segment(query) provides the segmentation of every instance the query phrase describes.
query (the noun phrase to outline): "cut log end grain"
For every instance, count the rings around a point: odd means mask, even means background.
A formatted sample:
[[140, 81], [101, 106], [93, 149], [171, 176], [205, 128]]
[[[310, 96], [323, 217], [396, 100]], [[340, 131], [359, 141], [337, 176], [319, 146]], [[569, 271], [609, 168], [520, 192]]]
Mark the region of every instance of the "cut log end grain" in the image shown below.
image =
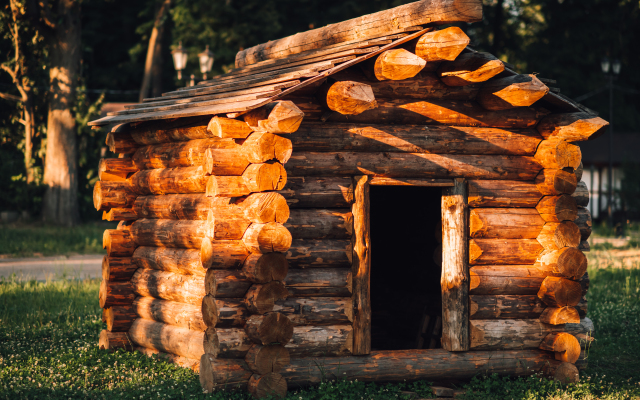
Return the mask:
[[234, 138], [243, 139], [247, 137], [253, 130], [246, 122], [234, 119], [215, 116], [210, 121], [207, 127], [207, 129], [213, 136], [221, 138]]
[[468, 53], [459, 55], [454, 61], [448, 62], [442, 62], [437, 72], [437, 74], [446, 85], [455, 87], [471, 85], [475, 83], [484, 82], [504, 71], [504, 63], [489, 53]]
[[128, 331], [131, 325], [137, 316], [137, 315], [132, 306], [114, 306], [103, 309], [103, 317], [107, 326], [107, 330], [110, 332], [124, 332]]
[[567, 323], [580, 323], [580, 317], [579, 313], [577, 309], [573, 307], [547, 307], [540, 316], [540, 321], [548, 324], [555, 325], [561, 325]]
[[131, 257], [112, 257], [104, 256], [102, 263], [102, 277], [104, 281], [128, 281], [138, 267], [138, 266], [134, 264]]
[[133, 255], [136, 245], [131, 235], [129, 230], [110, 229], [112, 230], [105, 230], [103, 234], [103, 248], [107, 250], [107, 256], [112, 257], [130, 257]]
[[536, 178], [535, 183], [540, 192], [544, 195], [557, 195], [568, 194], [570, 195], [575, 192], [578, 184], [577, 178], [575, 174], [571, 169], [570, 171], [559, 169], [542, 169]]
[[93, 199], [94, 207], [99, 211], [107, 211], [112, 208], [130, 208], [135, 201], [136, 195], [132, 190], [131, 185], [126, 181], [97, 181], [94, 186], [93, 195]]
[[246, 231], [242, 239], [247, 248], [253, 253], [285, 252], [291, 247], [292, 241], [292, 236], [288, 229], [281, 224], [275, 222], [271, 222], [266, 224], [252, 224]]
[[414, 54], [404, 49], [388, 50], [379, 55], [376, 60], [374, 66], [374, 73], [377, 79], [381, 81], [388, 80], [402, 80], [411, 78], [418, 74], [426, 65], [426, 61]]
[[533, 75], [514, 75], [512, 76], [493, 80], [485, 83], [477, 95], [476, 99], [486, 110], [504, 110], [519, 107], [527, 107], [532, 105], [548, 93], [549, 88]]
[[214, 327], [217, 325], [219, 318], [219, 311], [217, 306], [215, 297], [211, 295], [204, 295], [202, 302], [202, 314], [203, 320], [207, 327]]
[[292, 144], [291, 140], [268, 132], [255, 132], [246, 139], [242, 145], [242, 153], [250, 163], [262, 163], [271, 160], [276, 160], [284, 164], [289, 160], [292, 152]]
[[280, 372], [284, 367], [290, 363], [290, 355], [288, 350], [282, 345], [277, 344], [266, 346], [254, 344], [245, 357], [245, 361], [249, 367], [254, 373], [263, 375], [272, 372]]
[[558, 307], [575, 306], [579, 304], [582, 298], [582, 289], [579, 283], [565, 278], [548, 276], [543, 281], [537, 296], [547, 305], [553, 307]]
[[562, 139], [570, 142], [592, 140], [600, 136], [605, 131], [603, 128], [610, 124], [601, 118], [587, 113], [568, 113], [564, 114], [552, 114], [547, 116], [537, 125], [537, 129], [544, 138], [553, 138]]
[[263, 314], [272, 310], [276, 301], [286, 299], [288, 295], [288, 292], [285, 287], [281, 282], [274, 281], [264, 284], [258, 284], [254, 285], [250, 288], [245, 296], [245, 304], [248, 310], [254, 313]]
[[290, 215], [290, 210], [286, 200], [280, 193], [272, 192], [263, 192], [261, 193], [254, 193], [241, 200], [240, 204], [243, 208], [244, 215], [251, 221], [257, 223], [261, 223], [276, 222], [284, 224], [288, 219]]
[[552, 222], [575, 221], [578, 214], [578, 208], [575, 200], [570, 195], [553, 196], [544, 196], [536, 206], [536, 208], [542, 218], [547, 222]]
[[[577, 185], [576, 189], [571, 196], [576, 200], [576, 204], [580, 207], [587, 207], [589, 203], [590, 198], [588, 189], [585, 182], [580, 181]], [[576, 177], [577, 179], [577, 174]]]
[[556, 360], [564, 362], [575, 363], [579, 358], [581, 350], [581, 347], [577, 339], [571, 334], [563, 332], [551, 333], [544, 338], [540, 345], [540, 349], [555, 352], [555, 356]]
[[537, 238], [538, 242], [547, 250], [551, 251], [563, 249], [565, 247], [572, 247], [576, 248], [580, 245], [581, 236], [579, 227], [574, 222], [568, 221], [562, 222], [548, 222], [545, 224]]
[[540, 143], [534, 156], [535, 160], [545, 168], [556, 169], [571, 168], [575, 169], [578, 168], [582, 160], [582, 156], [580, 148], [576, 145], [564, 141], [562, 140], [555, 139], [551, 140], [544, 140]]
[[110, 332], [106, 330], [102, 330], [99, 337], [99, 348], [103, 350], [115, 350], [119, 348], [125, 349], [129, 351], [133, 350], [133, 345], [128, 336], [127, 332]]
[[251, 395], [259, 399], [268, 397], [279, 398], [284, 398], [287, 393], [287, 383], [284, 377], [277, 373], [272, 372], [262, 375], [255, 374], [251, 376], [248, 386], [248, 390]]
[[99, 291], [99, 304], [101, 308], [108, 308], [114, 306], [126, 306], [131, 305], [135, 297], [135, 293], [133, 292], [133, 288], [130, 282], [111, 282], [104, 280], [101, 283]]
[[212, 354], [203, 354], [200, 359], [200, 366], [199, 377], [202, 388], [208, 393], [213, 393], [214, 390], [221, 388], [229, 389], [242, 388], [246, 388], [249, 380], [252, 374], [249, 370], [247, 365], [242, 360], [234, 360], [216, 359]]
[[364, 83], [349, 81], [339, 81], [332, 84], [329, 88], [326, 95], [326, 102], [328, 107], [332, 110], [344, 115], [357, 115], [363, 112], [377, 107], [377, 103], [371, 87]]
[[251, 111], [244, 115], [244, 120], [253, 130], [262, 130], [276, 134], [286, 134], [296, 132], [300, 125], [304, 117], [304, 113], [291, 101], [276, 101]]
[[578, 249], [574, 247], [565, 247], [560, 249], [544, 253], [539, 259], [541, 266], [549, 268], [564, 277], [575, 280], [578, 280], [584, 276], [586, 272], [588, 262], [586, 256]]
[[244, 328], [250, 340], [257, 344], [266, 345], [276, 343], [284, 345], [288, 343], [292, 339], [294, 330], [294, 324], [288, 317], [281, 313], [275, 312], [270, 312], [263, 315], [252, 315], [247, 320]]
[[552, 376], [554, 380], [560, 382], [564, 384], [577, 383], [579, 382], [579, 371], [577, 367], [573, 364], [568, 362], [564, 362], [557, 366], [553, 372]]
[[470, 42], [469, 38], [459, 27], [452, 27], [441, 30], [425, 33], [417, 42], [415, 51], [416, 55], [428, 62], [444, 60], [453, 61], [459, 55]]
[[260, 192], [274, 190], [280, 190], [284, 188], [287, 178], [287, 174], [282, 164], [275, 162], [268, 162], [270, 163], [254, 164], [250, 165], [245, 171], [242, 176], [248, 188], [251, 192]]
[[289, 265], [285, 255], [283, 253], [275, 252], [269, 252], [271, 253], [259, 254], [251, 254], [244, 262], [242, 270], [244, 277], [254, 283], [266, 283], [272, 281], [279, 281], [284, 280], [288, 272]]

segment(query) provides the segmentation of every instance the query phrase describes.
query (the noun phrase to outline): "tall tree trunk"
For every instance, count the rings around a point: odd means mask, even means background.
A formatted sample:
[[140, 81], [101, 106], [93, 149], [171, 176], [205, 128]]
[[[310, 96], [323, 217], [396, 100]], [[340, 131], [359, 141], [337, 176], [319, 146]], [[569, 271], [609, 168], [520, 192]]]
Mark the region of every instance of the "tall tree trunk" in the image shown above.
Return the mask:
[[35, 135], [35, 114], [33, 102], [33, 95], [31, 87], [25, 87], [25, 95], [23, 103], [23, 123], [25, 127], [25, 140], [24, 157], [26, 173], [27, 183], [32, 183], [34, 179], [32, 160], [33, 148], [33, 139]]
[[504, 28], [505, 21], [504, 0], [498, 0], [494, 8], [493, 34], [492, 50], [491, 53], [497, 57], [500, 58], [500, 53], [504, 48]]
[[50, 38], [50, 98], [47, 128], [47, 137], [44, 180], [47, 187], [43, 203], [43, 220], [50, 223], [70, 226], [80, 222], [78, 207], [77, 153], [75, 121], [72, 111], [75, 99], [75, 91], [77, 75], [81, 54], [81, 46], [80, 4], [78, 0], [58, 0], [56, 12], [58, 19], [53, 33]]
[[165, 29], [165, 25], [164, 23], [160, 25], [158, 31], [158, 35], [155, 47], [153, 65], [152, 69], [151, 90], [151, 97], [157, 97], [161, 96], [163, 90], [162, 87], [163, 55], [163, 38]]
[[171, 0], [161, 0], [162, 2], [158, 10], [149, 41], [148, 49], [146, 58], [144, 74], [139, 96], [139, 103], [148, 96], [149, 90], [151, 86], [154, 73], [154, 65], [159, 59], [155, 52], [160, 47], [162, 38], [163, 28], [165, 17], [169, 10]]

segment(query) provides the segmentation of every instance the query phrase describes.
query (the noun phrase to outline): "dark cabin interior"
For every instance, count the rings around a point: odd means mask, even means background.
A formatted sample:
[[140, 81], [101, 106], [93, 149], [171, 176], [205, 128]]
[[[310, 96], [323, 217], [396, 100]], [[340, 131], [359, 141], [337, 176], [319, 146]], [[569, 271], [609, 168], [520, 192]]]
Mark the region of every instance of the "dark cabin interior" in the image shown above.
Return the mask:
[[441, 326], [441, 292], [440, 287], [441, 265], [433, 260], [437, 249], [441, 260], [441, 243], [436, 238], [436, 232], [440, 232], [442, 187], [370, 186], [371, 272], [370, 280], [372, 318], [372, 350], [391, 350], [440, 348]]

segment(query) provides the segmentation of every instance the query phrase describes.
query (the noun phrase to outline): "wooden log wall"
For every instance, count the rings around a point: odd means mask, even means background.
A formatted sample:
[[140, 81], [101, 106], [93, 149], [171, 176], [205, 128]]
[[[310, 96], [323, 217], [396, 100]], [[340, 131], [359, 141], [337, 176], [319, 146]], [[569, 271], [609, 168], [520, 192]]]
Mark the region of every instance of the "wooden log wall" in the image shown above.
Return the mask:
[[[255, 395], [286, 393], [286, 379], [305, 381], [296, 374], [315, 356], [335, 356], [360, 367], [350, 356], [371, 353], [367, 320], [369, 251], [364, 227], [368, 224], [367, 191], [370, 178], [411, 185], [424, 180], [462, 178], [468, 194], [469, 321], [455, 325], [465, 327], [453, 350], [541, 349], [552, 352], [557, 361], [576, 363], [574, 342], [557, 334], [565, 331], [577, 337], [590, 333], [584, 296], [586, 260], [582, 252], [592, 227], [584, 199], [586, 187], [580, 181], [581, 156], [579, 148], [569, 142], [593, 138], [606, 122], [580, 114], [552, 114], [535, 103], [550, 91], [536, 76], [507, 72], [501, 60], [465, 49], [468, 39], [458, 27], [428, 33], [416, 41], [330, 77], [322, 86], [251, 111], [235, 119], [202, 117], [116, 129], [107, 136], [108, 147], [120, 157], [102, 160], [93, 202], [108, 220], [126, 221], [104, 234], [105, 257], [100, 297], [108, 328], [101, 336], [102, 347], [140, 347], [146, 352], [161, 352], [174, 361], [200, 369], [201, 384], [208, 390], [230, 384], [248, 388]], [[548, 358], [538, 351], [531, 359]], [[401, 357], [379, 365], [394, 365]], [[458, 314], [467, 314], [465, 303]]]

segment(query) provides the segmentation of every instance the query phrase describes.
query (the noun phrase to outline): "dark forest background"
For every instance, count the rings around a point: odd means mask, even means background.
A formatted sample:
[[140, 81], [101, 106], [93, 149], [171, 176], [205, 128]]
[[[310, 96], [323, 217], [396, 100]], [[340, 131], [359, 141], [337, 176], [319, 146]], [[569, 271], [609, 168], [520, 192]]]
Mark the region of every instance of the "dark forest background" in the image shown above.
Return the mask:
[[[632, 92], [640, 89], [640, 3], [635, 0], [484, 0], [484, 22], [458, 25], [470, 36], [475, 49], [489, 52], [514, 65], [519, 72], [530, 73], [557, 80], [557, 86], [568, 96], [577, 97], [601, 88], [607, 81], [600, 68], [601, 58], [620, 59], [622, 66], [616, 85], [623, 89], [615, 92], [614, 109], [617, 132], [640, 132], [639, 95]], [[177, 80], [170, 52], [180, 41], [190, 53], [185, 76], [200, 74], [196, 55], [208, 45], [215, 54], [214, 73], [222, 73], [232, 68], [236, 52], [240, 49], [302, 31], [400, 5], [410, 1], [394, 0], [172, 0], [168, 14], [163, 18], [160, 51], [153, 80], [152, 94], [172, 90], [185, 84]], [[162, 0], [72, 0], [80, 3], [81, 35], [81, 63], [76, 79], [77, 89], [73, 113], [76, 121], [78, 177], [80, 217], [86, 221], [100, 218], [92, 207], [91, 192], [97, 176], [97, 164], [104, 146], [104, 132], [87, 128], [86, 122], [97, 117], [101, 104], [108, 102], [137, 102], [151, 33]], [[34, 219], [39, 216], [44, 190], [42, 179], [46, 140], [50, 55], [49, 41], [26, 21], [22, 30], [28, 51], [24, 57], [30, 66], [28, 80], [33, 91], [36, 120], [33, 145], [32, 177], [28, 182], [24, 158], [25, 139], [21, 103], [5, 97], [0, 99], [0, 210], [27, 211]], [[13, 54], [10, 5], [0, 5], [0, 62], [11, 66]], [[582, 102], [609, 120], [609, 93], [605, 91]], [[0, 93], [19, 95], [9, 74], [0, 71]], [[13, 1], [27, 6], [30, 1]]]

